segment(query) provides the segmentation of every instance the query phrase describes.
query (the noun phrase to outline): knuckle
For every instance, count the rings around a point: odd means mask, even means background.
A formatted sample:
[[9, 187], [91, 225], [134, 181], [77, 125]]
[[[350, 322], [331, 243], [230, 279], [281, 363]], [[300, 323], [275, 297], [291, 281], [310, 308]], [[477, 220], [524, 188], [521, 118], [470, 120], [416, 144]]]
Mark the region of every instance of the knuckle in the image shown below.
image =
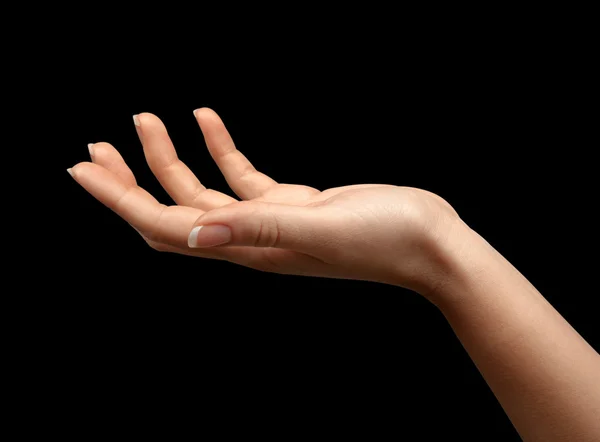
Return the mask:
[[133, 192], [133, 188], [127, 188], [121, 195], [117, 197], [117, 198], [112, 204], [111, 208], [117, 212], [121, 212], [120, 211], [125, 209], [127, 199], [130, 197], [132, 192]]
[[212, 193], [216, 193], [215, 192], [201, 185], [199, 185], [193, 192], [190, 199], [192, 206], [195, 204], [199, 203], [201, 199], [206, 197], [210, 197]]
[[163, 228], [165, 211], [168, 207], [163, 205], [160, 210], [156, 217], [155, 221], [152, 225], [153, 227], [147, 232], [145, 232], [146, 238], [154, 242], [162, 243], [164, 238], [163, 239], [165, 229]]
[[254, 247], [277, 247], [280, 242], [281, 237], [281, 233], [277, 218], [277, 217], [271, 214], [264, 214], [260, 217], [260, 221], [255, 238]]
[[243, 181], [246, 181], [252, 178], [251, 176], [255, 173], [257, 172], [253, 165], [249, 163], [247, 163], [240, 172], [239, 179]]

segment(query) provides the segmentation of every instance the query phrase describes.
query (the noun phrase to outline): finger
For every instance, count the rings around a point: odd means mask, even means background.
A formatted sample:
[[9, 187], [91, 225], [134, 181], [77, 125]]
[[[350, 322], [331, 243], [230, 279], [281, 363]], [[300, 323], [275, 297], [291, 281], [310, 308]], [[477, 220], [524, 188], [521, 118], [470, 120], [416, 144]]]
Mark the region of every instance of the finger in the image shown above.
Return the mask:
[[[119, 177], [127, 187], [137, 187], [137, 183], [134, 175], [130, 168], [129, 168], [120, 154], [113, 146], [108, 143], [101, 142], [99, 143], [89, 143], [88, 147], [91, 159], [96, 164], [103, 167]], [[157, 202], [155, 198], [143, 189], [139, 187], [139, 193], [152, 202]], [[144, 237], [143, 233], [136, 228], [132, 226], [141, 237], [148, 243], [148, 239]]]
[[230, 262], [243, 261], [249, 261], [251, 257], [249, 256], [254, 249], [250, 249], [245, 247], [240, 247], [204, 249], [191, 249], [187, 247], [178, 247], [171, 245], [154, 241], [142, 235], [142, 237], [149, 246], [156, 251], [173, 253], [196, 257], [230, 261]]
[[138, 186], [134, 175], [130, 168], [129, 168], [120, 154], [111, 144], [103, 142], [88, 144], [88, 148], [92, 161], [113, 173], [127, 185], [132, 186]]
[[193, 173], [178, 157], [172, 142], [162, 121], [154, 115], [148, 112], [134, 116], [134, 121], [143, 146], [146, 159], [150, 168], [163, 187], [177, 204], [207, 210], [235, 202], [234, 198], [219, 192], [206, 188]]
[[105, 205], [114, 211], [143, 235], [153, 241], [180, 247], [187, 248], [187, 239], [194, 222], [204, 212], [195, 208], [180, 206], [167, 207], [159, 203], [140, 187], [129, 185], [112, 172], [96, 164], [90, 163], [79, 163], [70, 170], [73, 178], [93, 196]]
[[123, 183], [126, 187], [137, 187], [137, 191], [142, 196], [152, 202], [159, 203], [156, 199], [144, 189], [137, 186], [137, 183], [134, 175], [130, 168], [129, 168], [120, 154], [110, 143], [101, 142], [99, 143], [89, 144], [88, 147], [92, 161], [96, 164], [103, 167], [117, 176]]
[[194, 228], [190, 233], [188, 245], [192, 247], [208, 247], [225, 244], [288, 249], [316, 256], [314, 252], [322, 250], [338, 237], [340, 230], [335, 221], [330, 221], [321, 207], [303, 207], [252, 201], [250, 202], [241, 202], [207, 212], [194, 223]]
[[144, 238], [149, 246], [157, 251], [173, 253], [196, 257], [223, 260], [236, 264], [262, 271], [283, 274], [289, 274], [310, 276], [341, 277], [340, 271], [333, 266], [308, 255], [288, 250], [269, 248], [237, 247], [228, 247], [201, 249], [180, 248], [148, 240]]
[[267, 190], [278, 183], [262, 173], [257, 171], [243, 154], [237, 150], [229, 133], [219, 116], [212, 109], [202, 108], [193, 112], [204, 136], [209, 152], [223, 174], [232, 190], [242, 199], [252, 199], [260, 196]]
[[155, 250], [162, 252], [167, 252], [180, 254], [188, 256], [222, 260], [247, 266], [258, 261], [261, 254], [259, 249], [244, 247], [227, 247], [207, 249], [194, 249], [179, 247], [154, 241], [147, 238], [142, 235], [142, 237], [149, 246]]
[[[130, 168], [129, 168], [120, 154], [113, 146], [108, 143], [101, 142], [99, 143], [92, 143], [88, 144], [88, 148], [92, 161], [96, 164], [103, 167], [119, 177], [127, 187], [137, 187], [137, 183], [134, 175]], [[150, 201], [156, 201], [155, 198], [143, 189], [139, 188], [140, 193], [146, 197]], [[148, 242], [148, 241], [139, 230], [132, 226], [136, 232]]]

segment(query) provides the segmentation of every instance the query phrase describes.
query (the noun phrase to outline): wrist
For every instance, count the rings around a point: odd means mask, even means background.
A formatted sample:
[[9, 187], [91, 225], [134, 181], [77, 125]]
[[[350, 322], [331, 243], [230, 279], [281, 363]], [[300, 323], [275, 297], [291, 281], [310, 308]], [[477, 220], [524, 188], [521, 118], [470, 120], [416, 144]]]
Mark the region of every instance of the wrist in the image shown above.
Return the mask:
[[482, 301], [481, 296], [487, 296], [489, 290], [484, 287], [497, 287], [517, 271], [482, 237], [461, 221], [452, 229], [446, 241], [438, 243], [435, 275], [420, 293], [444, 312], [449, 311], [464, 302], [471, 304]]
[[471, 278], [477, 273], [485, 254], [489, 254], [491, 246], [465, 223], [458, 218], [441, 229], [432, 232], [424, 240], [422, 264], [418, 265], [419, 272], [407, 286], [421, 295], [440, 308], [456, 301]]

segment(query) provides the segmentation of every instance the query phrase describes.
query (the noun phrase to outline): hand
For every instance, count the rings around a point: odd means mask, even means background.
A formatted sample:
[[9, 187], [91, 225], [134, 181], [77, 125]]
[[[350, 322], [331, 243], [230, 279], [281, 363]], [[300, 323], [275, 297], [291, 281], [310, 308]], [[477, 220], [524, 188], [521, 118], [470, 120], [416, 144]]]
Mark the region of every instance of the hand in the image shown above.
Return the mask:
[[186, 165], [179, 160], [164, 125], [156, 116], [146, 113], [133, 117], [150, 168], [177, 205], [166, 207], [137, 185], [133, 174], [117, 151], [108, 143], [89, 145], [93, 163], [80, 163], [69, 170], [75, 180], [96, 198], [132, 225], [154, 249], [208, 258], [221, 259], [260, 270], [281, 273], [379, 281], [404, 286], [421, 292], [435, 285], [447, 238], [461, 222], [453, 208], [440, 197], [424, 190], [380, 184], [353, 185], [320, 191], [309, 186], [280, 184], [256, 170], [236, 147], [218, 115], [210, 109], [202, 108], [194, 113], [204, 135], [208, 149], [232, 189], [242, 201], [204, 187]]

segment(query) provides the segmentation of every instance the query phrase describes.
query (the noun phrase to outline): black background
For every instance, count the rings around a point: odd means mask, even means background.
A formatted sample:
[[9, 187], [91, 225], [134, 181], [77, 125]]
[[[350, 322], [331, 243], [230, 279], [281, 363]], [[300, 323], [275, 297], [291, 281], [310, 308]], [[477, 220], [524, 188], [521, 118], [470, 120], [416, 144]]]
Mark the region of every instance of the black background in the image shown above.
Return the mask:
[[[49, 82], [49, 100], [58, 110], [43, 113], [54, 122], [50, 133], [56, 177], [61, 186], [49, 209], [58, 238], [52, 249], [59, 251], [42, 277], [60, 289], [39, 303], [53, 318], [39, 342], [48, 352], [46, 362], [60, 373], [53, 388], [73, 405], [68, 412], [93, 428], [121, 419], [152, 427], [166, 427], [167, 435], [179, 431], [166, 421], [173, 415], [183, 425], [197, 422], [197, 434], [214, 430], [276, 436], [353, 433], [372, 440], [380, 434], [419, 434], [424, 440], [439, 432], [465, 440], [519, 440], [508, 419], [438, 310], [412, 291], [371, 283], [266, 274], [225, 263], [155, 252], [123, 221], [91, 197], [70, 178], [65, 169], [88, 159], [87, 142], [109, 141], [122, 153], [141, 185], [165, 203], [171, 202], [146, 166], [131, 115], [149, 111], [162, 118], [181, 157], [207, 186], [232, 194], [208, 154], [191, 111], [205, 105], [220, 113], [238, 146], [258, 169], [281, 182], [306, 184], [321, 189], [343, 185], [374, 182], [419, 187], [438, 193], [452, 204], [464, 220], [510, 260], [597, 350], [600, 344], [588, 290], [580, 290], [575, 284], [587, 275], [580, 250], [588, 240], [589, 216], [577, 196], [591, 175], [584, 171], [588, 146], [580, 139], [588, 121], [579, 101], [587, 86], [586, 71], [576, 54], [549, 40], [511, 43], [502, 38], [486, 40], [413, 37], [384, 48], [361, 38], [332, 39], [316, 46], [303, 41], [278, 45], [273, 34], [257, 45], [247, 45], [240, 35], [222, 58], [206, 54], [212, 38], [191, 34], [196, 48], [179, 53], [172, 44], [145, 36], [131, 36], [129, 57], [122, 63], [100, 37], [82, 51], [68, 50], [56, 58], [70, 64]], [[103, 411], [91, 413], [93, 403]]]

